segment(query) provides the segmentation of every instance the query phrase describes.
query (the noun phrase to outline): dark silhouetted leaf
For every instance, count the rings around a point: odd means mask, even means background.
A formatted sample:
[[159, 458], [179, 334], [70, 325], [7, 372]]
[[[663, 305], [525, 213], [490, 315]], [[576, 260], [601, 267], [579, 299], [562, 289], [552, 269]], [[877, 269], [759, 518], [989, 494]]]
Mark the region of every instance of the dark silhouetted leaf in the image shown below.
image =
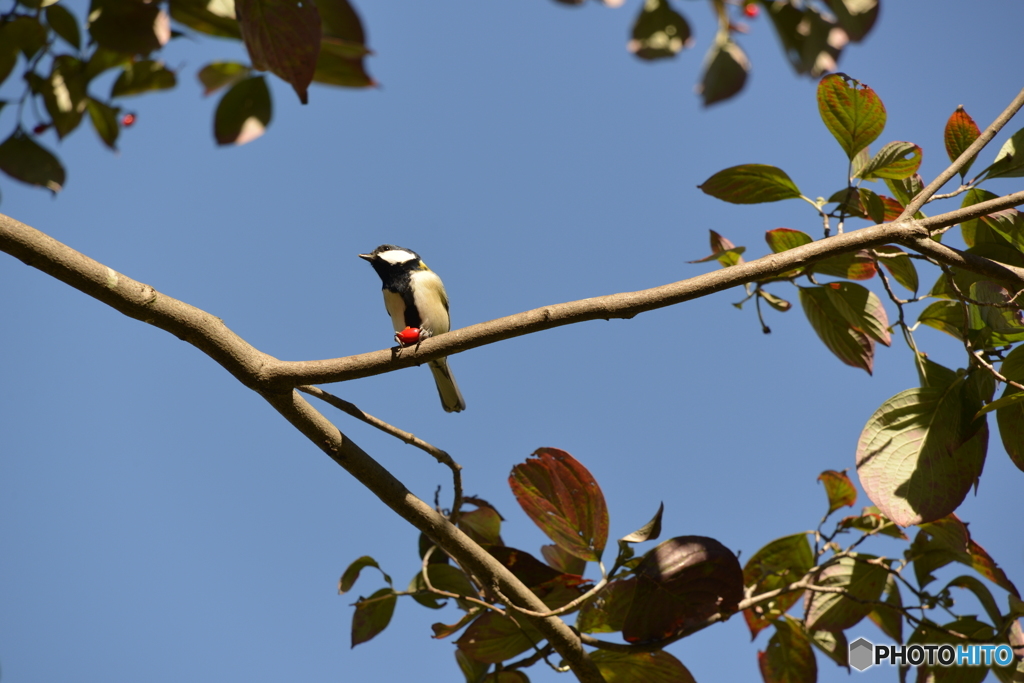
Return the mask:
[[45, 10], [46, 20], [55, 33], [76, 49], [80, 49], [81, 45], [81, 35], [77, 18], [65, 7], [59, 4], [49, 5]]
[[1024, 176], [1024, 129], [1020, 129], [1009, 138], [1000, 149], [992, 165], [983, 172], [982, 176], [987, 179], [1002, 177], [1019, 177]]
[[116, 149], [116, 141], [119, 135], [120, 129], [117, 117], [122, 109], [116, 107], [112, 107], [89, 96], [87, 100], [87, 108], [93, 127], [105, 145], [112, 149]]
[[466, 683], [481, 683], [482, 678], [486, 674], [490, 667], [488, 663], [478, 662], [470, 658], [461, 650], [456, 647], [455, 654], [458, 665], [466, 680]]
[[860, 42], [870, 31], [876, 22], [879, 12], [879, 0], [824, 0], [835, 14], [840, 27], [844, 30], [851, 42]]
[[598, 561], [606, 545], [608, 530], [608, 512], [600, 487], [586, 468], [566, 452], [551, 448], [537, 449], [531, 459], [514, 467], [509, 478], [510, 487], [522, 508], [550, 539], [565, 550], [587, 561]]
[[100, 46], [114, 51], [131, 55], [147, 55], [165, 45], [171, 37], [169, 16], [160, 7], [158, 3], [126, 2], [114, 0], [92, 0], [89, 16], [89, 34]]
[[392, 588], [382, 588], [374, 593], [367, 599], [361, 599], [355, 605], [355, 612], [353, 616], [351, 641], [352, 647], [370, 640], [384, 630], [390, 622], [397, 602], [397, 596]]
[[693, 676], [680, 661], [667, 652], [661, 651], [650, 653], [643, 652], [629, 653], [600, 650], [591, 654], [591, 659], [600, 671], [607, 683], [695, 683]]
[[[817, 630], [806, 634], [811, 643], [839, 665], [849, 669], [849, 645], [845, 635], [842, 631], [838, 632], [833, 632], [821, 630]], [[787, 620], [795, 628], [800, 628], [800, 624], [788, 616]]]
[[354, 50], [352, 44], [339, 41], [325, 36], [322, 40], [313, 80], [320, 83], [343, 87], [370, 87], [377, 84], [365, 69], [362, 56], [351, 56]]
[[268, 70], [292, 85], [302, 103], [308, 103], [308, 88], [316, 69], [321, 39], [321, 18], [316, 6], [311, 2], [300, 0], [236, 0], [236, 11], [243, 38], [255, 69]]
[[0, 43], [7, 48], [13, 47], [21, 52], [27, 59], [32, 57], [45, 46], [48, 38], [48, 33], [45, 27], [34, 17], [21, 15], [16, 17], [0, 26]]
[[781, 620], [775, 623], [776, 630], [769, 641], [765, 651], [758, 653], [758, 664], [765, 683], [815, 683], [817, 675], [816, 661], [811, 644], [806, 635], [800, 627], [791, 623], [787, 620]]
[[[994, 635], [994, 629], [989, 625], [979, 621], [973, 616], [966, 616], [943, 625], [942, 629], [929, 627], [927, 624], [918, 626], [907, 641], [907, 645], [924, 644], [947, 644], [955, 646], [963, 644], [962, 638], [951, 635], [949, 631], [978, 642], [990, 641]], [[917, 670], [918, 680], [940, 683], [981, 683], [988, 675], [988, 669], [984, 667], [954, 667], [928, 666], [927, 659]]]
[[[962, 153], [966, 151], [980, 135], [980, 131], [973, 118], [967, 114], [961, 104], [949, 118], [946, 124], [944, 132], [944, 141], [947, 154], [951, 162], [956, 161]], [[976, 155], [969, 159], [959, 172], [963, 180], [976, 159]]]
[[725, 169], [714, 174], [698, 187], [705, 193], [721, 200], [737, 204], [749, 204], [771, 202], [800, 197], [800, 191], [785, 172], [773, 166], [761, 164], [745, 164]]
[[844, 74], [839, 73], [826, 76], [819, 83], [817, 96], [820, 115], [827, 128], [831, 132], [850, 159], [872, 142], [881, 134], [886, 122], [886, 110], [880, 99], [872, 89]]
[[632, 603], [636, 582], [635, 578], [611, 581], [595, 598], [589, 601], [581, 608], [576, 624], [577, 629], [587, 633], [612, 632], [621, 631], [625, 622], [626, 616]]
[[668, 0], [646, 0], [633, 26], [632, 37], [628, 44], [629, 51], [646, 60], [653, 60], [673, 57], [692, 43], [691, 30], [685, 18], [673, 9]]
[[[1024, 403], [1018, 402], [999, 409], [996, 414], [1001, 440], [1011, 460], [1019, 470], [1024, 471]], [[1024, 347], [1019, 346], [1011, 351], [1001, 365], [1000, 372], [1007, 378], [1020, 384], [1024, 384]], [[1024, 397], [1024, 393], [1014, 387], [1007, 385], [1002, 395], [1002, 400], [1008, 400], [1014, 397]]]
[[75, 129], [80, 124], [86, 108], [86, 84], [83, 74], [83, 66], [81, 61], [69, 55], [59, 55], [53, 61], [50, 77], [40, 86], [43, 100], [59, 138], [63, 138]]
[[86, 81], [90, 81], [105, 72], [111, 69], [128, 65], [132, 59], [127, 55], [110, 50], [98, 46], [85, 65], [84, 74]]
[[516, 656], [544, 640], [526, 619], [520, 619], [520, 626], [508, 618], [492, 611], [486, 611], [474, 620], [455, 643], [467, 656], [476, 661], [488, 663], [498, 663]]
[[529, 679], [525, 673], [519, 670], [504, 670], [490, 673], [483, 679], [482, 683], [530, 683]]
[[230, 86], [242, 79], [251, 75], [251, 69], [245, 65], [233, 62], [213, 62], [203, 67], [197, 75], [204, 88], [204, 95], [208, 95], [224, 87]]
[[800, 231], [786, 228], [778, 228], [766, 232], [765, 238], [773, 253], [780, 253], [796, 247], [811, 243], [813, 240], [810, 235]]
[[828, 515], [844, 506], [853, 507], [857, 498], [856, 489], [846, 473], [832, 470], [825, 470], [817, 479], [823, 483], [829, 502]]
[[904, 179], [916, 173], [920, 166], [922, 159], [922, 151], [919, 146], [909, 142], [891, 142], [882, 147], [875, 155], [858, 173], [858, 177], [869, 180], [879, 178]]
[[983, 402], [969, 388], [964, 377], [960, 377], [945, 388], [916, 388], [901, 392], [884, 403], [869, 420], [862, 433], [857, 448], [857, 468], [862, 488], [875, 505], [890, 519], [902, 526], [936, 520], [949, 514], [957, 508], [982, 472], [987, 446], [988, 432], [983, 419], [974, 419]]
[[842, 631], [855, 625], [871, 611], [873, 602], [880, 598], [888, 576], [887, 563], [884, 567], [878, 562], [891, 562], [868, 555], [859, 554], [831, 560], [818, 575], [815, 585], [844, 588], [845, 594], [807, 591], [807, 629], [814, 630]]
[[885, 605], [874, 605], [868, 617], [880, 630], [896, 642], [903, 643], [902, 628], [903, 621], [902, 606], [902, 601], [897, 580], [891, 573], [886, 579], [886, 583], [883, 592]]
[[637, 583], [633, 600], [623, 627], [623, 637], [627, 642], [636, 643], [650, 642], [667, 638], [705, 620], [715, 614], [733, 612], [743, 595], [743, 574], [735, 555], [715, 539], [697, 536], [682, 536], [665, 541], [650, 551], [635, 569]]
[[488, 548], [488, 552], [528, 587], [552, 609], [561, 607], [581, 596], [581, 586], [588, 582], [578, 575], [564, 574], [523, 551], [511, 548], [494, 546]]
[[176, 84], [176, 76], [174, 72], [166, 68], [162, 62], [151, 60], [143, 60], [128, 64], [114, 83], [111, 94], [112, 98], [141, 94], [146, 92], [173, 88]]
[[880, 264], [885, 267], [897, 282], [910, 291], [916, 294], [919, 284], [918, 275], [912, 259], [903, 250], [898, 247], [887, 245], [875, 249]]
[[65, 182], [66, 174], [59, 160], [52, 154], [19, 129], [0, 144], [0, 170], [13, 178], [29, 184], [46, 188], [55, 194], [61, 190]]
[[214, 132], [217, 143], [221, 145], [232, 144], [244, 144], [261, 136], [270, 122], [272, 108], [270, 94], [262, 75], [245, 79], [232, 86], [222, 98], [216, 110], [214, 122]]
[[701, 82], [697, 88], [698, 94], [702, 95], [704, 107], [731, 98], [743, 88], [750, 68], [749, 60], [740, 47], [733, 40], [721, 44], [717, 42], [709, 51], [706, 69]]
[[[782, 588], [801, 579], [814, 564], [813, 554], [805, 532], [774, 540], [755, 553], [748, 561], [743, 570], [744, 585], [756, 595]], [[783, 593], [770, 601], [745, 610], [744, 617], [753, 637], [780, 617], [800, 598], [799, 592]]]
[[[354, 561], [345, 571], [339, 581], [339, 586], [338, 590], [339, 594], [343, 594], [351, 589], [355, 582], [358, 578], [361, 571], [366, 567], [373, 567], [380, 570], [378, 563], [371, 556], [363, 556]], [[381, 573], [388, 584], [391, 585], [391, 578], [381, 570]]]
[[781, 2], [762, 3], [766, 8], [787, 57], [796, 72], [802, 74], [809, 74], [816, 77], [836, 69], [836, 63], [846, 36], [833, 19], [824, 15], [809, 3]]

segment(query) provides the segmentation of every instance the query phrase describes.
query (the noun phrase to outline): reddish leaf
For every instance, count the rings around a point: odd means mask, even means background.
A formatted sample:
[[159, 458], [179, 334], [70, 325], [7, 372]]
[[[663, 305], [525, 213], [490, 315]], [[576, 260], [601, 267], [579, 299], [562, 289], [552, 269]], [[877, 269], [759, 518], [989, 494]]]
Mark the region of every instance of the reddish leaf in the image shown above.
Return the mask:
[[747, 204], [771, 202], [800, 197], [800, 191], [785, 172], [773, 166], [761, 164], [745, 164], [728, 168], [714, 174], [698, 187], [705, 193], [721, 200], [737, 204]]
[[700, 263], [712, 260], [718, 260], [723, 267], [727, 267], [739, 264], [744, 262], [742, 255], [745, 251], [745, 247], [737, 247], [729, 240], [723, 237], [712, 229], [710, 232], [710, 239], [712, 254], [704, 258], [693, 261], [689, 261], [689, 263]]
[[819, 110], [823, 122], [839, 143], [850, 159], [876, 139], [881, 133], [885, 125], [887, 116], [885, 108], [875, 92], [869, 87], [843, 73], [835, 73], [824, 77], [819, 83], [817, 94]]
[[860, 251], [836, 255], [814, 263], [810, 268], [813, 272], [853, 280], [864, 280], [871, 279], [877, 272], [873, 257], [867, 250], [858, 250]]
[[667, 638], [716, 614], [733, 612], [743, 595], [743, 574], [735, 555], [715, 539], [697, 536], [682, 536], [665, 541], [649, 552], [636, 568], [637, 587], [623, 627], [623, 636], [626, 641], [634, 643], [650, 642]]
[[481, 545], [504, 545], [500, 536], [501, 522], [501, 517], [495, 509], [489, 506], [481, 506], [476, 509], [464, 512], [459, 516], [458, 525], [468, 536]]
[[479, 662], [498, 663], [524, 652], [543, 640], [542, 636], [535, 630], [528, 620], [520, 619], [518, 625], [509, 618], [492, 611], [486, 611], [474, 620], [456, 642], [459, 649], [472, 659]]
[[884, 213], [883, 220], [886, 222], [890, 222], [896, 220], [901, 214], [904, 207], [899, 202], [892, 198], [884, 195], [879, 195], [884, 207]]
[[254, 67], [259, 70], [269, 70], [292, 85], [303, 105], [308, 101], [307, 91], [316, 69], [321, 40], [321, 18], [316, 6], [311, 2], [300, 0], [237, 0], [235, 6], [241, 33]]
[[[743, 571], [744, 584], [754, 596], [784, 587], [801, 579], [814, 564], [813, 554], [805, 532], [774, 540], [755, 553], [748, 561]], [[745, 610], [744, 617], [753, 637], [780, 617], [800, 598], [796, 591], [780, 595], [770, 601]]]
[[[980, 130], [972, 117], [966, 113], [961, 104], [949, 118], [946, 124], [944, 134], [945, 147], [950, 161], [954, 161], [969, 148], [980, 135]], [[976, 155], [969, 159], [961, 169], [960, 174], [964, 179], [969, 169], [976, 159]]]
[[586, 468], [566, 452], [551, 448], [541, 448], [533, 454], [534, 458], [514, 467], [509, 479], [510, 487], [523, 509], [548, 537], [563, 549], [587, 561], [598, 561], [606, 545], [608, 530], [608, 512], [600, 487]]
[[351, 643], [352, 647], [370, 640], [384, 630], [391, 620], [397, 601], [397, 596], [392, 588], [382, 588], [366, 599], [362, 599], [356, 603], [352, 624]]
[[817, 675], [816, 660], [809, 640], [800, 627], [791, 623], [787, 620], [782, 620], [775, 623], [776, 631], [772, 636], [764, 652], [758, 652], [758, 664], [765, 683], [815, 683]]
[[489, 664], [476, 661], [470, 658], [461, 650], [456, 648], [455, 653], [455, 657], [460, 670], [463, 674], [467, 683], [476, 683], [482, 679], [490, 668]]
[[885, 515], [902, 527], [940, 519], [956, 509], [979, 477], [984, 463], [988, 434], [984, 419], [974, 419], [983, 402], [969, 389], [963, 376], [944, 387], [916, 388], [901, 392], [884, 403], [869, 420], [861, 435], [857, 450], [857, 470], [862, 488]]
[[814, 630], [842, 631], [855, 625], [873, 609], [871, 603], [879, 599], [889, 574], [885, 566], [880, 565], [873, 555], [843, 556], [828, 563], [818, 575], [815, 585], [844, 589], [844, 593], [807, 592], [807, 629]]
[[831, 470], [826, 470], [819, 475], [818, 480], [824, 484], [829, 503], [828, 515], [843, 506], [853, 507], [856, 501], [857, 495], [855, 487], [845, 472], [839, 472]]
[[541, 546], [541, 554], [545, 561], [552, 567], [563, 573], [581, 575], [584, 573], [586, 566], [586, 561], [567, 552], [558, 546], [553, 544]]
[[603, 675], [607, 683], [630, 683], [642, 681], [646, 683], [695, 683], [693, 676], [680, 661], [667, 652], [661, 651], [648, 653], [644, 652], [627, 653], [604, 650], [599, 650], [591, 654], [591, 658]]

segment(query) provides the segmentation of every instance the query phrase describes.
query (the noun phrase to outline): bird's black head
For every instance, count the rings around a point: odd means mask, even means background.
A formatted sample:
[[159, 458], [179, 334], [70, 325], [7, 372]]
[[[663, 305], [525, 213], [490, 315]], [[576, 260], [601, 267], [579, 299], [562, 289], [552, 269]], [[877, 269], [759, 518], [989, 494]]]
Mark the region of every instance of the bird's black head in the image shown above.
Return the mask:
[[368, 254], [359, 254], [360, 258], [367, 260], [382, 279], [386, 282], [400, 273], [423, 268], [422, 261], [417, 253], [412, 250], [389, 244], [385, 244], [378, 247]]

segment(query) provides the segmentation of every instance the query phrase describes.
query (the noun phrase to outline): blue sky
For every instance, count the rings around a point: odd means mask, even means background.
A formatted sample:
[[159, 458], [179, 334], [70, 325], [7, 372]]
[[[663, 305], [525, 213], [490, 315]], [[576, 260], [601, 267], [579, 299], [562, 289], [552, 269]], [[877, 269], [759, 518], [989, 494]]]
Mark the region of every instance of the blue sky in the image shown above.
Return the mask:
[[[215, 149], [212, 138], [213, 99], [203, 99], [194, 73], [209, 60], [244, 58], [237, 43], [178, 40], [164, 58], [179, 74], [178, 90], [131, 101], [139, 119], [111, 155], [86, 126], [56, 148], [69, 169], [66, 189], [57, 199], [2, 179], [0, 210], [165, 293], [211, 312], [255, 346], [284, 360], [330, 358], [388, 347], [392, 336], [375, 273], [355, 255], [388, 241], [414, 249], [445, 279], [457, 327], [558, 302], [654, 286], [705, 273], [710, 228], [762, 255], [764, 230], [785, 226], [819, 235], [820, 221], [804, 201], [733, 207], [695, 189], [715, 171], [740, 163], [770, 163], [785, 169], [807, 196], [827, 196], [844, 185], [845, 156], [818, 118], [813, 81], [791, 74], [763, 16], [740, 41], [754, 63], [747, 89], [733, 101], [704, 110], [692, 90], [714, 28], [705, 2], [678, 2], [694, 27], [698, 47], [669, 63], [642, 64], [624, 50], [636, 1], [623, 8], [456, 0], [444, 3], [360, 3], [379, 89], [358, 92], [315, 87], [305, 108], [284, 83], [273, 82], [275, 117], [266, 136], [241, 148]], [[389, 629], [369, 644], [348, 648], [353, 598], [384, 585], [367, 572], [349, 596], [336, 596], [336, 581], [349, 562], [368, 553], [403, 587], [417, 569], [416, 533], [229, 375], [187, 343], [132, 320], [6, 255], [0, 257], [0, 544], [0, 663], [5, 681], [321, 681], [460, 680], [449, 641], [431, 641], [429, 624], [458, 618], [454, 607], [438, 613], [402, 599]], [[752, 307], [737, 312], [738, 289], [624, 321], [584, 323], [476, 349], [450, 359], [469, 407], [461, 414], [443, 413], [425, 367], [328, 387], [344, 399], [445, 449], [463, 465], [467, 492], [492, 501], [507, 519], [502, 535], [509, 544], [534, 553], [546, 540], [518, 508], [505, 482], [511, 467], [542, 445], [568, 450], [593, 472], [608, 499], [613, 539], [630, 533], [665, 503], [664, 536], [709, 535], [748, 557], [769, 540], [815, 527], [826, 507], [818, 473], [852, 467], [859, 430], [882, 401], [917, 382], [910, 352], [900, 340], [877, 353], [875, 377], [841, 364], [820, 343], [800, 311], [768, 314], [773, 334], [762, 335]], [[945, 167], [942, 126], [959, 103], [984, 128], [1018, 92], [1020, 3], [888, 2], [869, 40], [847, 50], [839, 67], [877, 90], [890, 116], [880, 142], [905, 139], [923, 146], [926, 182]], [[994, 433], [979, 491], [958, 510], [973, 534], [1020, 586], [1024, 581], [1020, 493], [1024, 474], [1012, 467]], [[741, 619], [736, 618], [671, 647], [699, 681], [758, 680], [756, 649]], [[428, 456], [323, 407], [329, 418], [426, 501], [451, 480]], [[925, 329], [916, 338], [933, 359], [960, 368], [965, 354], [950, 337]], [[847, 680], [847, 673], [819, 657], [819, 681]], [[857, 679], [895, 681], [896, 672], [876, 667]], [[536, 666], [531, 681], [567, 680]], [[987, 185], [995, 193], [1021, 189], [1018, 180]], [[848, 635], [884, 638], [866, 622]], [[795, 302], [795, 289], [779, 285], [772, 291]], [[899, 554], [896, 544], [879, 543], [873, 552]], [[11, 107], [0, 114], [0, 130], [12, 126]], [[1024, 125], [1016, 120], [997, 141]]]

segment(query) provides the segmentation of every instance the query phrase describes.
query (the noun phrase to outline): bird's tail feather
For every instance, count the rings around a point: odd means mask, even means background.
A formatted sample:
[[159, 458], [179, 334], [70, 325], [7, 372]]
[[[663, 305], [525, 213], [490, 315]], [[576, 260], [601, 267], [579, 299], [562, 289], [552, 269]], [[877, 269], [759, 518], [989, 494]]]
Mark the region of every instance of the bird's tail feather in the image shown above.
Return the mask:
[[445, 358], [428, 363], [434, 377], [443, 407], [446, 412], [459, 412], [465, 409], [466, 404]]

